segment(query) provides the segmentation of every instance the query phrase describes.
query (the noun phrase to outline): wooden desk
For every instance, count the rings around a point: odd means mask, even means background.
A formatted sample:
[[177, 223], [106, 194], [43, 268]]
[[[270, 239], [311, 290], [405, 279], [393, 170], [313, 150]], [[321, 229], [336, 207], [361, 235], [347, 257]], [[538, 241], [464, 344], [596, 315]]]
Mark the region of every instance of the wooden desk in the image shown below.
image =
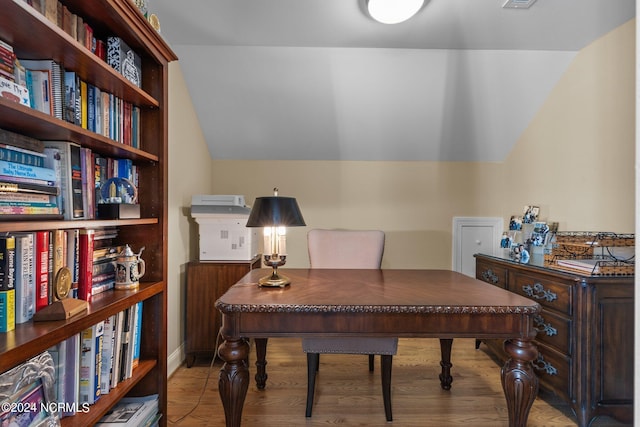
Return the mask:
[[223, 317], [222, 336], [224, 340], [218, 352], [225, 362], [219, 376], [219, 390], [228, 427], [241, 426], [242, 410], [249, 383], [248, 355], [249, 351], [248, 337], [256, 338], [257, 368], [256, 380], [260, 389], [266, 384], [266, 341], [270, 337], [339, 336], [386, 336], [439, 338], [446, 343], [454, 338], [503, 338], [509, 358], [502, 369], [501, 376], [507, 402], [510, 426], [526, 426], [528, 414], [538, 389], [538, 381], [531, 364], [539, 352], [532, 341], [536, 335], [532, 319], [541, 309], [537, 302], [456, 272], [441, 270], [363, 270], [285, 269], [293, 284], [283, 289], [270, 289], [257, 287], [258, 279], [268, 273], [258, 268], [248, 273], [215, 303]]

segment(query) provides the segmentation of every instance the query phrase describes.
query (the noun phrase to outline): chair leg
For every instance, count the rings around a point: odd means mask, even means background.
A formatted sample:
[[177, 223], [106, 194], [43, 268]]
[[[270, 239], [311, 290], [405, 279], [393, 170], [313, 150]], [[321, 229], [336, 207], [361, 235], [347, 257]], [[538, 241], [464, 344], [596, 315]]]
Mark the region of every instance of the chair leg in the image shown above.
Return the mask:
[[316, 373], [318, 369], [319, 359], [319, 353], [307, 353], [308, 381], [307, 400], [305, 417], [311, 417], [314, 397], [315, 385]]
[[385, 411], [386, 421], [392, 421], [391, 396], [391, 376], [393, 355], [381, 355], [381, 378], [383, 397]]
[[369, 354], [369, 371], [372, 372], [374, 371], [374, 356], [373, 354]]

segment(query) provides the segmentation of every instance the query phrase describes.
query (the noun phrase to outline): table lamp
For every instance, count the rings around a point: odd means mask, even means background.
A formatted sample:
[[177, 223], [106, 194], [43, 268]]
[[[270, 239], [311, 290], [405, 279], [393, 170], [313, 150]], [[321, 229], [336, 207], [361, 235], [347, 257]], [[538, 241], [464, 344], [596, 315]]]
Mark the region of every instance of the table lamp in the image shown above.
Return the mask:
[[263, 255], [265, 264], [272, 267], [272, 273], [260, 279], [259, 286], [266, 287], [284, 287], [290, 284], [290, 279], [285, 276], [279, 274], [277, 268], [285, 264], [286, 260], [286, 227], [306, 225], [295, 198], [278, 196], [278, 189], [274, 188], [274, 196], [256, 198], [247, 222], [246, 227], [264, 227], [264, 242]]

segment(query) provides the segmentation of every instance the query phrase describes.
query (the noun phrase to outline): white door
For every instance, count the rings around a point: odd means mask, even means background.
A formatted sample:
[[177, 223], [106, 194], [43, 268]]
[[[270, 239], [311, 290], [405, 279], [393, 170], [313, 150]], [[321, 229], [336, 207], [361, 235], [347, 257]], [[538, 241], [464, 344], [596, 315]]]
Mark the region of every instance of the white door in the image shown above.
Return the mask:
[[502, 233], [503, 223], [502, 218], [490, 218], [454, 217], [453, 244], [453, 269], [469, 276], [475, 277], [475, 259], [473, 255], [477, 253], [481, 253], [491, 255], [497, 255], [500, 249], [499, 244]]

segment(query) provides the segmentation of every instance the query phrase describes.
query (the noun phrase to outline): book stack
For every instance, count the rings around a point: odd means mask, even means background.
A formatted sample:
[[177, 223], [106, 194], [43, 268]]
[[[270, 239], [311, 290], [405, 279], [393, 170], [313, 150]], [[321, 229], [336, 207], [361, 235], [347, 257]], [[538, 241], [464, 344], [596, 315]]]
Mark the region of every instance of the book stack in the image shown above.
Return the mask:
[[60, 215], [57, 197], [60, 191], [57, 182], [55, 171], [45, 164], [44, 146], [41, 141], [0, 128], [0, 219], [8, 219], [7, 215]]
[[158, 425], [161, 414], [158, 413], [158, 395], [150, 395], [139, 397], [126, 397], [120, 400], [96, 425], [103, 427], [127, 427], [131, 426], [140, 427], [152, 427]]
[[23, 75], [21, 72], [21, 67], [16, 67], [16, 57], [12, 45], [0, 39], [0, 97], [19, 103], [23, 105], [29, 106], [29, 95]]

